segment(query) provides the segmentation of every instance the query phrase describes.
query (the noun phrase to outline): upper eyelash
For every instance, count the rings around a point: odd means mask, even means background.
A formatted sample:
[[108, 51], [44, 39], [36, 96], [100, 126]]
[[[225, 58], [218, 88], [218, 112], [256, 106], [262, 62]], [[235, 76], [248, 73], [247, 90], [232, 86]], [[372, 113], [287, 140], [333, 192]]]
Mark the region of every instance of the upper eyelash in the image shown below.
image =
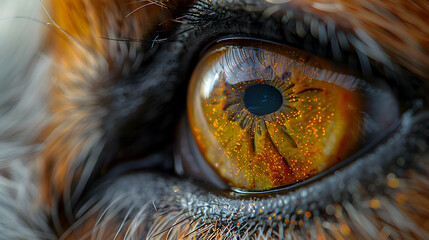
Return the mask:
[[[277, 9], [281, 12], [281, 16], [274, 17], [277, 24], [285, 26], [280, 33], [282, 39], [275, 39], [278, 41], [283, 41], [287, 44], [315, 53], [320, 56], [330, 59], [339, 64], [344, 65], [352, 70], [356, 70], [368, 79], [380, 77], [390, 80], [388, 82], [393, 88], [402, 90], [402, 92], [414, 92], [415, 85], [420, 85], [421, 80], [416, 77], [404, 68], [393, 62], [375, 41], [363, 31], [352, 31], [338, 27], [333, 20], [327, 20], [320, 16], [313, 14], [307, 14], [296, 8], [284, 8]], [[199, 0], [186, 10], [179, 10], [169, 6], [168, 9], [175, 12], [179, 17], [173, 19], [187, 27], [180, 27], [169, 36], [162, 36], [156, 33], [153, 39], [116, 38], [118, 39], [104, 38], [108, 40], [132, 42], [137, 42], [149, 44], [152, 49], [156, 44], [160, 44], [175, 41], [185, 33], [205, 29], [211, 30], [213, 24], [226, 22], [224, 21], [247, 20], [250, 16], [243, 16], [247, 13], [244, 9], [232, 8], [229, 5], [227, 9], [222, 5], [215, 2], [204, 0]], [[263, 16], [265, 21], [273, 21], [274, 12], [269, 15]]]
[[[413, 87], [409, 84], [421, 81], [403, 67], [393, 62], [378, 44], [371, 37], [361, 30], [352, 31], [338, 27], [334, 20], [314, 14], [305, 13], [299, 9], [282, 7], [278, 9], [275, 13], [265, 16], [263, 20], [268, 25], [270, 21], [286, 27], [279, 29], [278, 35], [282, 37], [273, 41], [283, 41], [287, 44], [309, 51], [352, 69], [356, 70], [366, 78], [371, 79], [381, 77], [389, 80], [388, 83], [395, 88], [400, 89], [407, 89], [403, 92], [412, 92]], [[253, 17], [243, 9], [229, 7], [227, 9], [219, 3], [203, 0], [198, 0], [183, 16], [184, 22], [196, 29], [211, 29], [212, 26], [218, 23], [223, 24], [229, 21], [244, 21]], [[260, 11], [259, 15], [264, 15]], [[259, 21], [254, 19], [252, 21]]]

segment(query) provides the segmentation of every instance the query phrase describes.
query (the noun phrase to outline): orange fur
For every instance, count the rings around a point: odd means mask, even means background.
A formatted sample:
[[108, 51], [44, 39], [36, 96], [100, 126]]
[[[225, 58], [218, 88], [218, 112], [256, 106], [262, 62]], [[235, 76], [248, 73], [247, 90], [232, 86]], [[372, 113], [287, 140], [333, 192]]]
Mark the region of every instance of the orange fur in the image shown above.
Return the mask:
[[387, 54], [396, 62], [408, 69], [412, 72], [427, 80], [429, 79], [429, 32], [428, 21], [429, 3], [424, 0], [415, 0], [413, 1], [405, 0], [318, 0], [314, 1], [310, 0], [292, 0], [290, 4], [306, 11], [325, 16], [325, 19], [332, 19], [340, 26], [358, 31], [360, 30], [365, 32], [378, 43]]
[[[64, 193], [70, 188], [71, 182], [79, 178], [81, 170], [79, 154], [88, 146], [93, 146], [102, 136], [102, 118], [94, 113], [100, 111], [97, 93], [108, 85], [124, 75], [123, 68], [128, 68], [129, 56], [125, 55], [123, 59], [117, 59], [117, 55], [111, 53], [113, 42], [102, 37], [117, 38], [127, 37], [141, 39], [170, 16], [161, 7], [153, 5], [142, 9], [127, 17], [125, 16], [139, 6], [134, 1], [106, 0], [63, 0], [53, 2], [50, 12], [60, 30], [52, 33], [50, 38], [51, 48], [54, 56], [55, 68], [52, 73], [54, 85], [49, 101], [52, 118], [39, 139], [46, 147], [40, 158], [40, 166], [42, 170], [42, 181], [40, 185], [45, 205], [49, 206], [53, 204], [52, 200], [56, 197], [62, 198]], [[334, 20], [339, 25], [346, 28], [365, 32], [376, 41], [392, 60], [422, 78], [429, 81], [429, 3], [425, 0], [412, 1], [404, 0], [292, 0], [287, 3], [307, 12], [325, 16], [324, 21]], [[412, 189], [404, 189], [398, 188], [396, 204], [416, 223], [429, 231], [429, 224], [427, 218], [429, 211], [425, 206], [429, 206], [428, 196], [421, 192], [417, 192]], [[348, 219], [342, 219], [343, 222], [332, 223], [329, 236], [320, 235], [320, 239], [332, 239], [353, 238], [344, 226]], [[92, 218], [75, 231], [79, 233], [88, 233], [96, 220]], [[421, 216], [413, 215], [414, 211], [409, 211], [409, 204], [425, 214]], [[411, 181], [407, 186], [422, 183], [412, 177], [400, 181]], [[184, 236], [192, 226], [188, 226], [176, 236]], [[369, 214], [377, 222], [374, 212], [379, 211], [367, 208]], [[161, 216], [154, 222], [161, 225], [164, 220]], [[72, 169], [76, 172], [71, 178], [67, 177]], [[316, 227], [321, 228], [321, 223], [316, 221]], [[168, 238], [164, 233], [159, 239]], [[123, 66], [117, 66], [116, 62], [122, 62]], [[90, 134], [86, 133], [86, 129], [91, 129]], [[108, 237], [114, 232], [107, 232]], [[134, 47], [139, 48], [137, 42]], [[380, 231], [380, 238], [384, 237]]]

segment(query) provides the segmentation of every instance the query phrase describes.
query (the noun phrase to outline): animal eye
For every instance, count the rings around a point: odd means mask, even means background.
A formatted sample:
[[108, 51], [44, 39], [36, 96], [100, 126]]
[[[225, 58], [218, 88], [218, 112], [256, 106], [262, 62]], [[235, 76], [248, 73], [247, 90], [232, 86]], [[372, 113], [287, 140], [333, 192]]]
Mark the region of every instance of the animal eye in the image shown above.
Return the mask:
[[229, 187], [250, 191], [263, 191], [291, 185], [318, 175], [349, 158], [371, 142], [373, 138], [384, 131], [395, 122], [399, 115], [399, 108], [395, 97], [387, 85], [382, 83], [370, 83], [349, 71], [339, 67], [329, 61], [299, 49], [260, 40], [235, 39], [218, 42], [208, 50], [198, 63], [192, 75], [188, 92], [188, 121], [193, 140], [204, 160]]

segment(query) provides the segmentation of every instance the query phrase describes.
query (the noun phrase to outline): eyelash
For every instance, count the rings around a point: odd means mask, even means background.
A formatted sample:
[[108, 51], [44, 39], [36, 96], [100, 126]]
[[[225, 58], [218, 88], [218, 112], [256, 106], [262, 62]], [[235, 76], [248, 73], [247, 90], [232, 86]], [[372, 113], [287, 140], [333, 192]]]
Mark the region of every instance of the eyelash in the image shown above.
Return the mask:
[[[196, 52], [201, 52], [214, 42], [222, 38], [244, 37], [262, 39], [296, 47], [313, 53], [330, 60], [338, 65], [358, 74], [372, 81], [378, 78], [388, 79], [388, 83], [402, 99], [411, 100], [416, 94], [416, 86], [422, 86], [421, 81], [412, 75], [405, 69], [390, 60], [378, 44], [363, 32], [354, 33], [336, 26], [334, 20], [322, 18], [316, 15], [306, 14], [297, 9], [285, 8], [278, 10], [277, 14], [273, 13], [269, 16], [265, 16], [262, 12], [258, 14], [254, 12], [250, 13], [243, 10], [238, 10], [238, 7], [226, 9], [211, 2], [200, 0], [183, 15], [183, 22], [188, 26], [187, 31], [195, 32], [199, 35], [208, 35], [207, 40], [196, 44], [201, 48]], [[370, 44], [365, 43], [361, 38], [367, 40]], [[281, 29], [277, 26], [287, 26]], [[195, 55], [193, 59], [199, 59]], [[407, 103], [409, 108], [411, 103]], [[237, 22], [241, 24], [232, 24]], [[318, 27], [314, 27], [317, 23]]]
[[[352, 182], [360, 182], [363, 186], [363, 190], [373, 193], [389, 194], [390, 189], [385, 182], [387, 173], [399, 174], [411, 163], [398, 160], [401, 158], [410, 159], [410, 155], [415, 154], [411, 150], [409, 136], [415, 134], [412, 130], [418, 129], [418, 124], [414, 125], [408, 110], [410, 105], [406, 104], [403, 117], [399, 131], [391, 134], [392, 138], [374, 148], [365, 149], [358, 155], [368, 154], [357, 161], [345, 163], [341, 170], [334, 174], [330, 172], [313, 181], [311, 185], [304, 183], [286, 189], [250, 195], [238, 192], [209, 190], [203, 186], [197, 187], [185, 179], [179, 183], [181, 193], [166, 187], [153, 190], [161, 196], [171, 196], [171, 202], [151, 202], [158, 214], [178, 214], [171, 219], [171, 224], [180, 222], [190, 216], [191, 221], [190, 226], [199, 223], [195, 228], [204, 230], [209, 218], [216, 227], [228, 226], [227, 232], [241, 232], [244, 226], [249, 225], [274, 232], [282, 226], [295, 230], [302, 227], [302, 236], [309, 236], [304, 230], [307, 223], [313, 224], [318, 218], [325, 219], [335, 218], [335, 211], [346, 203], [352, 202], [365, 195], [347, 187], [356, 187]], [[337, 57], [339, 50], [329, 44], [318, 53], [320, 41], [312, 35], [308, 26], [305, 34], [301, 36], [295, 31], [299, 20], [288, 18], [288, 29], [280, 29], [276, 28], [284, 17], [270, 18], [258, 22], [248, 13], [237, 10], [229, 15], [248, 22], [242, 25], [234, 23], [224, 29], [223, 22], [226, 18], [214, 16], [206, 19], [204, 15], [194, 15], [190, 9], [176, 33], [165, 39], [165, 49], [162, 37], [147, 41], [147, 48], [156, 47], [164, 51], [160, 58], [167, 69], [161, 69], [165, 72], [178, 69], [178, 73], [171, 73], [183, 83], [173, 83], [167, 87], [163, 86], [170, 74], [149, 75], [155, 79], [164, 79], [157, 87], [145, 89], [145, 93], [150, 93], [150, 101], [158, 95], [163, 101], [155, 99], [157, 103], [168, 104], [168, 108], [164, 108], [155, 113], [161, 115], [148, 119], [158, 125], [157, 118], [174, 118], [173, 112], [177, 114], [176, 102], [183, 100], [183, 91], [177, 96], [171, 97], [170, 90], [185, 91], [186, 81], [199, 58], [199, 54], [206, 46], [222, 37], [240, 36], [260, 38], [294, 46], [313, 52], [337, 62], [343, 59], [358, 72], [369, 72], [358, 65], [359, 58], [354, 51], [345, 51], [340, 55], [344, 58]], [[386, 64], [371, 62], [371, 68], [383, 70], [372, 71], [369, 77], [374, 79], [378, 77], [388, 79], [393, 89], [398, 89], [400, 99], [414, 101], [417, 95], [404, 97], [400, 94], [408, 92], [408, 88], [415, 88], [412, 82], [418, 82], [418, 79], [409, 81], [405, 76], [407, 72], [398, 67], [388, 76], [389, 71], [384, 71]], [[115, 126], [117, 122], [124, 122], [123, 118], [132, 118], [136, 116], [122, 112], [122, 106], [145, 103], [126, 101], [135, 98], [139, 100], [143, 94], [132, 84], [125, 81], [120, 83], [131, 89], [124, 92], [134, 94], [130, 97], [115, 91], [111, 98], [116, 101], [122, 97], [127, 98], [112, 108], [113, 116], [117, 110], [123, 114], [112, 121], [111, 126]], [[109, 186], [109, 189], [123, 189], [131, 184], [137, 186], [157, 177], [149, 174], [145, 178], [121, 179], [122, 184]], [[204, 8], [195, 12], [226, 14], [226, 12], [219, 10], [205, 1], [199, 1]], [[185, 49], [179, 51], [184, 55], [165, 53], [170, 43], [179, 44]], [[130, 168], [119, 168], [119, 172], [105, 177], [107, 183], [123, 173], [129, 173], [128, 169], [137, 170], [131, 162]], [[170, 55], [174, 56], [174, 62], [179, 55], [183, 64], [173, 68], [166, 66], [166, 62], [172, 63]], [[155, 164], [170, 158], [170, 156], [154, 156]], [[152, 129], [148, 126], [150, 136], [158, 134], [158, 128]], [[178, 179], [174, 179], [164, 186], [175, 186]], [[131, 119], [135, 123], [144, 125], [142, 119]], [[262, 26], [254, 29], [249, 26], [256, 22]], [[140, 81], [139, 84], [146, 83], [135, 76], [131, 76], [132, 80]], [[347, 40], [338, 38], [339, 46]], [[132, 193], [144, 197], [146, 192]], [[368, 171], [368, 175], [362, 176], [363, 171]], [[140, 166], [146, 169], [154, 166]], [[373, 164], [381, 168], [372, 168]], [[123, 90], [121, 85], [116, 89]], [[148, 68], [156, 68], [153, 64]], [[152, 204], [148, 207], [153, 211]], [[311, 213], [309, 218], [306, 212]], [[178, 85], [183, 86], [177, 90]], [[150, 155], [145, 160], [151, 159]]]
[[[244, 11], [227, 12], [219, 9], [205, 1], [199, 1], [195, 6], [183, 14], [182, 22], [176, 32], [163, 43], [159, 47], [172, 42], [179, 42], [184, 46], [182, 62], [187, 65], [182, 65], [177, 68], [182, 71], [178, 73], [185, 82], [189, 77], [204, 48], [224, 37], [239, 36], [252, 37], [294, 46], [317, 54], [338, 63], [342, 62], [357, 71], [368, 75], [368, 70], [358, 64], [359, 60], [357, 49], [352, 48], [353, 43], [348, 40], [344, 30], [336, 28], [338, 46], [342, 58], [338, 57], [338, 49], [328, 42], [326, 46], [320, 43], [320, 39], [314, 37], [304, 21], [296, 19], [302, 13], [297, 10], [286, 10], [284, 14], [275, 18], [270, 18], [259, 20], [252, 18], [251, 14]], [[323, 208], [339, 199], [332, 199], [332, 195], [341, 194], [344, 190], [334, 182], [339, 178], [345, 179], [349, 181], [359, 179], [359, 169], [368, 169], [362, 164], [362, 158], [346, 166], [336, 175], [327, 176], [328, 172], [322, 177], [314, 180], [313, 185], [310, 189], [303, 189], [307, 183], [285, 189], [281, 192], [268, 192], [264, 194], [258, 193], [251, 195], [228, 191], [215, 194], [211, 191], [207, 191], [202, 188], [203, 193], [199, 196], [191, 195], [181, 199], [181, 203], [189, 203], [181, 206], [195, 216], [202, 214], [204, 216], [223, 221], [226, 216], [231, 218], [227, 221], [237, 222], [243, 224], [250, 219], [255, 225], [258, 221], [266, 222], [268, 216], [273, 214], [283, 217], [281, 221], [273, 219], [272, 223], [283, 222], [285, 218], [293, 219], [297, 222], [301, 219], [305, 219], [305, 215], [298, 212], [313, 211], [312, 217], [322, 213]], [[367, 60], [370, 64], [372, 70], [369, 79], [382, 78], [396, 80], [388, 82], [393, 88], [407, 93], [412, 81], [405, 81], [403, 68], [395, 67], [391, 74], [385, 70], [390, 63], [378, 63]], [[388, 156], [383, 159], [391, 159], [393, 154], [388, 151], [393, 146], [382, 145], [375, 149], [376, 153], [372, 157], [368, 155], [366, 162], [370, 162], [371, 158], [378, 159], [383, 155]], [[395, 141], [391, 141], [391, 145], [400, 146], [408, 138], [398, 134]], [[297, 25], [302, 25], [306, 29], [305, 34], [299, 35], [296, 29]], [[225, 28], [225, 21], [238, 21], [244, 24], [230, 24]], [[208, 203], [215, 206], [228, 204], [228, 207], [213, 208], [207, 207]], [[324, 197], [315, 194], [317, 189], [323, 189]], [[314, 203], [313, 199], [322, 199], [318, 206], [309, 203]], [[292, 12], [293, 17], [288, 17], [285, 24], [285, 17]], [[205, 13], [217, 13], [208, 18]], [[279, 29], [278, 25], [287, 27], [287, 29]], [[358, 39], [354, 38], [354, 44], [359, 44]], [[342, 199], [351, 198], [349, 193], [344, 193], [348, 196]], [[315, 190], [313, 197], [308, 194]], [[152, 45], [154, 41], [148, 41], [148, 45]], [[260, 26], [252, 29], [251, 25]], [[374, 178], [379, 175], [373, 172]], [[414, 100], [414, 94], [409, 100]], [[316, 15], [311, 18], [317, 19]], [[406, 108], [410, 108], [408, 103]]]
[[[240, 232], [241, 226], [247, 225], [253, 230], [258, 227], [265, 228], [274, 228], [280, 225], [286, 228], [296, 229], [301, 227], [305, 228], [307, 223], [334, 217], [328, 208], [338, 203], [342, 204], [334, 206], [335, 211], [343, 211], [340, 206], [346, 203], [359, 203], [361, 198], [375, 194], [389, 194], [393, 190], [387, 184], [385, 176], [389, 173], [400, 177], [402, 169], [408, 168], [411, 163], [399, 161], [403, 158], [409, 159], [416, 153], [410, 150], [408, 137], [417, 129], [418, 121], [414, 122], [411, 119], [411, 114], [405, 114], [402, 120], [402, 128], [389, 139], [370, 154], [347, 166], [337, 173], [326, 176], [321, 180], [315, 181], [311, 186], [299, 186], [288, 192], [272, 192], [250, 195], [231, 192], [219, 192], [207, 191], [203, 188], [199, 190], [199, 193], [185, 196], [178, 194], [182, 208], [196, 220], [201, 220], [202, 227], [206, 226], [207, 219], [217, 223], [220, 228], [224, 223], [233, 231]], [[187, 181], [182, 187], [187, 188]], [[379, 166], [374, 169], [368, 166]], [[392, 163], [391, 159], [399, 160]], [[359, 174], [365, 171], [365, 175]], [[360, 188], [360, 193], [356, 190]], [[378, 183], [374, 184], [375, 179]]]

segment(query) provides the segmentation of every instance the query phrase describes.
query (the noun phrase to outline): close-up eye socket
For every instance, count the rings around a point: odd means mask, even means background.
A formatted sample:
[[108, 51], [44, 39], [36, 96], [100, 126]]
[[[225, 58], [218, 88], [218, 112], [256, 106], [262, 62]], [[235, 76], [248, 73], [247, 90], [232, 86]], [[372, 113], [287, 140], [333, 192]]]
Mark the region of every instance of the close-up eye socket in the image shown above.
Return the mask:
[[184, 173], [220, 186], [219, 179], [230, 188], [243, 192], [263, 192], [269, 190], [287, 188], [322, 175], [352, 159], [356, 158], [365, 153], [369, 146], [374, 146], [381, 139], [375, 136], [386, 135], [398, 121], [400, 115], [399, 104], [395, 95], [385, 81], [361, 78], [358, 72], [338, 66], [330, 61], [299, 49], [271, 42], [256, 39], [234, 38], [219, 41], [209, 47], [199, 61], [193, 72], [189, 85], [187, 105], [188, 126], [190, 133], [179, 142], [189, 142], [181, 147], [191, 146], [189, 151], [180, 150], [180, 162], [190, 165], [206, 166], [198, 173]]
[[429, 0], [176, 0], [143, 1], [126, 0], [1, 0], [0, 7], [0, 239], [148, 239], [153, 240], [198, 239], [306, 239], [429, 239]]

